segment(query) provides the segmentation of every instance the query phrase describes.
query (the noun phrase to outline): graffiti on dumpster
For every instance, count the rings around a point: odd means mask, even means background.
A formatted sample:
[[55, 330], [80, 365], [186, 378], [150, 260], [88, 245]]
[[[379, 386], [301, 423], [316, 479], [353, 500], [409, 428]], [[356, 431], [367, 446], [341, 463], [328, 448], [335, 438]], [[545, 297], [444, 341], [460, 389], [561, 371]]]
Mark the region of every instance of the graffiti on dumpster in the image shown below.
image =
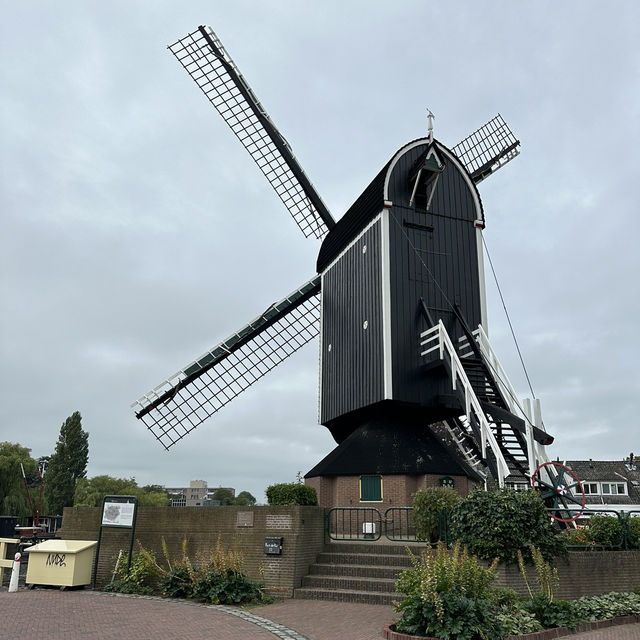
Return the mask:
[[46, 562], [46, 566], [51, 566], [66, 567], [66, 554], [53, 553], [49, 553]]

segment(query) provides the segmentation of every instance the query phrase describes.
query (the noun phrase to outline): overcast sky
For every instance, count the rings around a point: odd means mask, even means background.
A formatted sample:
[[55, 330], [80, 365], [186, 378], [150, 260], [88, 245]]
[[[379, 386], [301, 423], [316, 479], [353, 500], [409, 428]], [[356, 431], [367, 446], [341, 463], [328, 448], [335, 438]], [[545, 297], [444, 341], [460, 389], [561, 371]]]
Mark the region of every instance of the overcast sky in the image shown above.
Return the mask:
[[[0, 290], [1, 318], [0, 438], [30, 447], [34, 457], [52, 453], [63, 420], [77, 409], [90, 436], [89, 475], [134, 476], [140, 484], [187, 485], [192, 478], [251, 492], [262, 502], [267, 484], [290, 481], [313, 466], [335, 446], [326, 429], [317, 424], [318, 344], [311, 343], [166, 453], [129, 408], [131, 402], [236, 330], [313, 275], [319, 242], [304, 238], [252, 160], [166, 47], [201, 24], [211, 25], [284, 136], [337, 219], [401, 145], [426, 133], [426, 108], [435, 114], [435, 137], [451, 147], [500, 111], [522, 144], [521, 156], [479, 186], [487, 224], [485, 237], [535, 393], [541, 398], [546, 429], [557, 438], [547, 452], [554, 458], [618, 459], [640, 450], [638, 438], [640, 277], [638, 180], [640, 167], [640, 5], [635, 2], [456, 2], [303, 0], [204, 2], [66, 0], [62, 3], [1, 0]], [[529, 391], [488, 269], [490, 340], [522, 396]]]

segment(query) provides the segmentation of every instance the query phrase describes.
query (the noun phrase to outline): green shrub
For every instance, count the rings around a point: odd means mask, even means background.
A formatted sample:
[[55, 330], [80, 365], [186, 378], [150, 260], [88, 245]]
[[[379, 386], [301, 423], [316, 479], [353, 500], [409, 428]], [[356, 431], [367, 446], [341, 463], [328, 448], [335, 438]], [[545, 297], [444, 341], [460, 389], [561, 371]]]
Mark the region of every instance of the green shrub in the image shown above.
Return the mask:
[[615, 592], [605, 594], [579, 598], [573, 602], [576, 614], [584, 620], [589, 621], [608, 619], [619, 616], [634, 615], [640, 615], [640, 593]]
[[416, 531], [417, 540], [424, 540], [435, 542], [440, 538], [442, 517], [446, 517], [446, 513], [462, 500], [460, 494], [453, 489], [446, 487], [433, 487], [435, 488], [420, 489], [413, 496], [413, 519]]
[[583, 528], [578, 529], [568, 528], [565, 533], [565, 539], [566, 543], [569, 547], [574, 546], [591, 548], [595, 546], [595, 542], [592, 539], [587, 529]]
[[[167, 569], [156, 563], [155, 554], [146, 550], [138, 543], [141, 550], [135, 555], [129, 572], [121, 571], [120, 579], [104, 590], [132, 593], [149, 594], [154, 592], [153, 586], [157, 586], [162, 594], [171, 597], [200, 599], [215, 604], [241, 604], [255, 602], [266, 603], [272, 601], [263, 591], [261, 586], [246, 576], [241, 572], [243, 561], [241, 553], [223, 547], [220, 535], [216, 544], [207, 555], [198, 554], [193, 564], [187, 553], [187, 539], [182, 540], [182, 557], [177, 561], [171, 561], [164, 538], [162, 544]], [[117, 565], [122, 565], [122, 556]]]
[[525, 608], [523, 604], [517, 603], [500, 605], [493, 610], [492, 616], [495, 624], [500, 630], [500, 637], [516, 636], [541, 631], [543, 627], [533, 614]]
[[434, 636], [442, 640], [486, 640], [502, 637], [500, 624], [492, 614], [491, 605], [487, 600], [471, 598], [453, 593], [441, 593], [440, 598], [442, 612], [438, 614], [434, 610], [432, 606], [425, 603], [420, 595], [414, 595], [403, 602], [403, 618], [394, 626], [398, 632], [414, 635], [423, 635]]
[[159, 579], [159, 587], [162, 594], [174, 598], [187, 598], [192, 597], [193, 591], [193, 585], [190, 572], [188, 567], [180, 564], [175, 564]]
[[116, 561], [114, 572], [118, 574], [118, 579], [109, 584], [104, 587], [104, 591], [118, 592], [122, 593], [146, 595], [153, 593], [160, 572], [153, 553], [145, 550], [141, 546], [138, 541], [139, 552], [133, 552], [130, 566], [127, 572], [127, 563], [128, 557], [126, 553], [120, 553]]
[[271, 485], [266, 489], [266, 495], [269, 505], [276, 506], [288, 506], [292, 505], [311, 506], [315, 506], [318, 504], [316, 490], [312, 487], [298, 483], [283, 483]]
[[624, 539], [624, 533], [623, 526], [619, 519], [615, 516], [595, 515], [590, 518], [586, 530], [588, 536], [595, 544], [607, 547], [619, 547], [623, 545]]
[[462, 549], [458, 542], [449, 554], [444, 544], [440, 543], [435, 551], [429, 550], [417, 558], [410, 553], [413, 568], [401, 572], [395, 588], [408, 596], [396, 608], [403, 615], [395, 627], [398, 631], [409, 634], [434, 635], [445, 640], [452, 638], [467, 640], [496, 636], [499, 628], [496, 621], [492, 616], [491, 585], [495, 578], [495, 564], [488, 569], [481, 567], [475, 557], [469, 557], [466, 548]]
[[554, 556], [566, 554], [566, 543], [555, 526], [551, 523], [544, 504], [537, 493], [533, 491], [516, 492], [509, 489], [503, 489], [492, 492], [475, 491], [453, 508], [451, 515], [451, 534], [469, 548], [470, 552], [483, 559], [490, 561], [496, 557], [507, 564], [514, 564], [517, 559], [517, 550], [521, 551], [527, 560], [531, 560], [529, 548], [532, 544], [541, 551], [546, 561], [553, 561]]
[[579, 623], [586, 620], [580, 615], [573, 603], [561, 600], [552, 600], [547, 596], [539, 594], [523, 604], [526, 610], [535, 616], [535, 617], [545, 629], [563, 626], [573, 628]]
[[510, 588], [496, 587], [491, 590], [490, 598], [492, 603], [497, 606], [506, 606], [510, 607], [519, 604], [522, 599], [516, 591]]
[[636, 549], [640, 548], [640, 517], [631, 517], [627, 520], [629, 539], [629, 544], [630, 548]]

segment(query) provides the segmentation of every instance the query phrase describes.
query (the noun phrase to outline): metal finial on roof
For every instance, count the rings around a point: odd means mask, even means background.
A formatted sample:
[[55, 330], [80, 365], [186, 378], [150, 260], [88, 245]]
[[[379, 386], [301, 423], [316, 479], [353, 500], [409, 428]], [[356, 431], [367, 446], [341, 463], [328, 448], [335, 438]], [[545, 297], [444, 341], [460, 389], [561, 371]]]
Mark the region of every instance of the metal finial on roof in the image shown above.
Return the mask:
[[433, 120], [435, 117], [433, 113], [427, 108], [428, 130], [428, 138], [429, 142], [433, 142]]

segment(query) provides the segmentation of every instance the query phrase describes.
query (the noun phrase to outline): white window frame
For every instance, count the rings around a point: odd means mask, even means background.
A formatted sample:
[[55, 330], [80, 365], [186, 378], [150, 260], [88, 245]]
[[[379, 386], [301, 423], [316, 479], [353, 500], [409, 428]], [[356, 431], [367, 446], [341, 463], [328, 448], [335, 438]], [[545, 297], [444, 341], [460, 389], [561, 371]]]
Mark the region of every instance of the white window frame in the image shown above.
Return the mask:
[[583, 487], [585, 495], [600, 495], [600, 487], [598, 482], [582, 482]]
[[[602, 495], [628, 495], [627, 483], [623, 481], [604, 481], [600, 483], [600, 490]], [[615, 490], [611, 491], [613, 487]]]
[[528, 491], [532, 486], [525, 482], [511, 481], [505, 481], [505, 487], [517, 492], [521, 492]]

